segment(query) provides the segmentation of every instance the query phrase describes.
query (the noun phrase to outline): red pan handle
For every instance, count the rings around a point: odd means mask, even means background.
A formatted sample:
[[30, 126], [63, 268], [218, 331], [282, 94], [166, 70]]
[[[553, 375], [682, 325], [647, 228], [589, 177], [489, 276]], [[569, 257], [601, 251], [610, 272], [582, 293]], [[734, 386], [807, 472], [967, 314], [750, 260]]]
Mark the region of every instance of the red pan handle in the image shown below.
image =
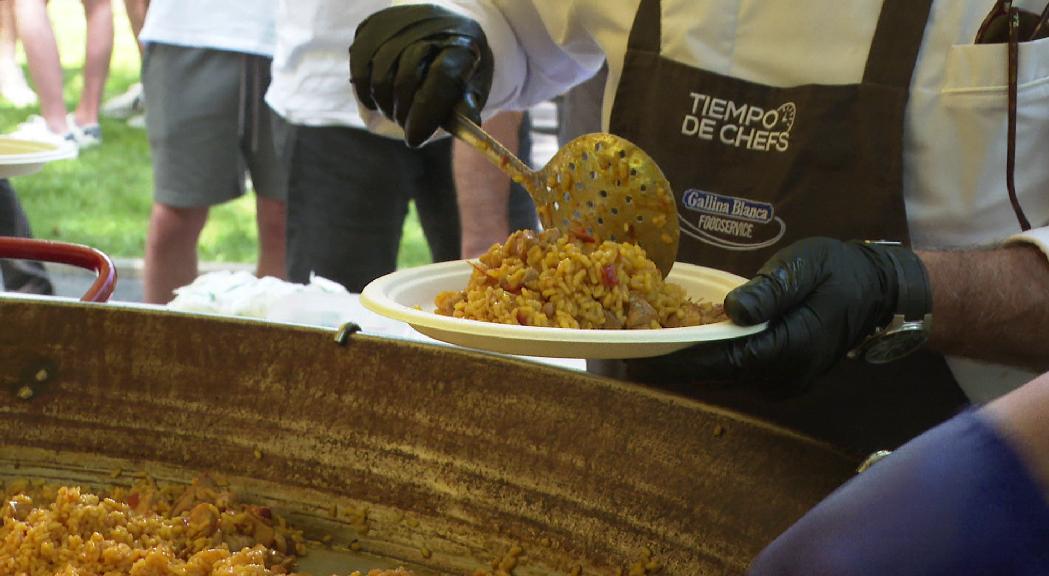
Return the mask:
[[83, 245], [43, 240], [38, 240], [0, 236], [0, 258], [13, 259], [24, 259], [67, 264], [91, 270], [97, 273], [97, 278], [80, 300], [86, 302], [106, 302], [113, 293], [116, 282], [116, 269], [111, 259], [101, 251]]

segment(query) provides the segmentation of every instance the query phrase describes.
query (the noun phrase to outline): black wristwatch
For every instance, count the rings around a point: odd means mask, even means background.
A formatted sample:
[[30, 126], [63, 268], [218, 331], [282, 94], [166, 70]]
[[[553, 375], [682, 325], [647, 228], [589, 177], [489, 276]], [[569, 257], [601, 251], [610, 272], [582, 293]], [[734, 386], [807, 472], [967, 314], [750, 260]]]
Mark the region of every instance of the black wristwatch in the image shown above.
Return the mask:
[[870, 241], [865, 244], [890, 247], [885, 252], [894, 265], [899, 284], [896, 310], [890, 322], [885, 327], [877, 329], [858, 346], [848, 354], [849, 358], [856, 359], [860, 358], [872, 364], [881, 364], [894, 361], [913, 353], [927, 342], [932, 326], [932, 297], [926, 269], [919, 257], [912, 251], [902, 247], [898, 242]]

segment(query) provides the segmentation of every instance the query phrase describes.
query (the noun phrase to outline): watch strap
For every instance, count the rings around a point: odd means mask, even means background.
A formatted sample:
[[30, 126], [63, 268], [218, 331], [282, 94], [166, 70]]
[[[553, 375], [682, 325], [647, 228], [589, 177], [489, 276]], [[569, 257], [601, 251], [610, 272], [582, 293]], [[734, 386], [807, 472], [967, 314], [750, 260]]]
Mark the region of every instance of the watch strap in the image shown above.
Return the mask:
[[907, 355], [923, 345], [931, 328], [932, 314], [932, 295], [926, 268], [918, 255], [897, 242], [879, 241], [864, 241], [864, 245], [877, 254], [883, 261], [888, 260], [896, 276], [897, 294], [893, 315], [886, 326], [877, 329], [855, 348], [848, 353], [849, 358], [863, 358], [868, 362], [878, 364], [888, 362]]
[[904, 321], [919, 321], [925, 319], [932, 311], [932, 300], [927, 271], [919, 256], [909, 249], [898, 246], [885, 246], [885, 252], [896, 268], [898, 284], [898, 291], [896, 313], [903, 316]]

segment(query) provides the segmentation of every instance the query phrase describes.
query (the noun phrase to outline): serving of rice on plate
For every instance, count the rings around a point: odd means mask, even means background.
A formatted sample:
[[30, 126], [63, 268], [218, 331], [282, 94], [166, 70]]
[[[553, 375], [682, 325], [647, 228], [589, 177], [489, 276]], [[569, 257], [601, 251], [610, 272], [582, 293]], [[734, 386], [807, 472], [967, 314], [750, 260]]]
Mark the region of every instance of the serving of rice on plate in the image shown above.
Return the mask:
[[558, 229], [549, 229], [540, 233], [524, 230], [515, 232], [502, 244], [495, 244], [473, 264], [474, 269], [465, 290], [439, 293], [435, 300], [437, 314], [458, 318], [514, 325], [579, 329], [652, 329], [694, 326], [724, 321], [726, 317], [720, 303], [691, 300], [680, 285], [665, 282], [658, 268], [636, 244], [597, 240], [583, 233], [562, 234]]

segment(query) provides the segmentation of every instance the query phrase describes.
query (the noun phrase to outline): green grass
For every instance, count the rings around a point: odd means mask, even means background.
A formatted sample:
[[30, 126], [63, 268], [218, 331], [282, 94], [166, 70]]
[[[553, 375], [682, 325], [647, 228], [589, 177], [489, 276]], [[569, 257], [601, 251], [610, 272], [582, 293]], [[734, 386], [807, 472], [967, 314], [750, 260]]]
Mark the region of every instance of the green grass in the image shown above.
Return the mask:
[[[81, 152], [79, 159], [48, 164], [40, 173], [12, 179], [38, 237], [87, 244], [116, 257], [139, 258], [143, 256], [152, 199], [152, 175], [146, 131], [128, 127], [124, 122], [102, 119], [104, 142], [101, 146]], [[205, 261], [253, 263], [257, 254], [254, 197], [249, 194], [212, 210], [199, 244], [200, 258]], [[77, 0], [51, 0], [49, 9], [56, 31], [65, 74], [65, 100], [70, 111], [76, 106], [82, 83], [81, 69], [84, 52], [84, 22], [81, 2]], [[120, 94], [138, 80], [139, 57], [121, 2], [114, 2], [116, 39], [105, 97]], [[430, 262], [430, 255], [413, 207], [405, 225], [399, 261], [402, 268]], [[30, 114], [38, 113], [38, 108], [16, 108], [0, 99], [0, 131], [8, 132]], [[22, 54], [20, 60], [29, 78]]]

